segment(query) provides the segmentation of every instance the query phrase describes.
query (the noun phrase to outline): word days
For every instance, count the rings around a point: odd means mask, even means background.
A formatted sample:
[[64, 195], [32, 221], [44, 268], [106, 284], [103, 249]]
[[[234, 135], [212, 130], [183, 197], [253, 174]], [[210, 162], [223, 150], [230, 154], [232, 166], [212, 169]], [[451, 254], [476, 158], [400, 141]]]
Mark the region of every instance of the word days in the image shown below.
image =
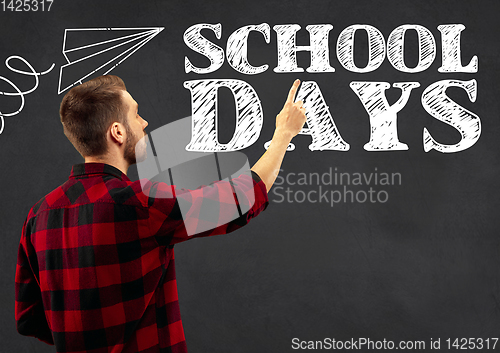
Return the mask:
[[[234, 151], [248, 147], [258, 139], [263, 123], [263, 113], [259, 98], [253, 87], [244, 81], [233, 79], [188, 80], [183, 84], [191, 92], [192, 116], [193, 121], [191, 140], [186, 149], [190, 151]], [[406, 24], [395, 28], [390, 34], [387, 41], [377, 28], [364, 24], [347, 26], [338, 36], [336, 51], [338, 61], [345, 70], [355, 73], [365, 73], [375, 71], [386, 58], [397, 71], [415, 74], [428, 69], [436, 57], [436, 44], [433, 34], [422, 25]], [[461, 135], [460, 141], [454, 144], [443, 144], [433, 138], [427, 128], [423, 127], [423, 147], [425, 152], [432, 150], [447, 153], [463, 151], [476, 143], [481, 134], [481, 122], [479, 117], [450, 99], [446, 93], [448, 87], [457, 87], [463, 89], [471, 102], [475, 102], [477, 94], [477, 82], [473, 79], [467, 81], [448, 79], [430, 84], [423, 92], [421, 98], [422, 107], [433, 117], [455, 128]], [[228, 38], [225, 50], [202, 35], [201, 30], [213, 31], [217, 39], [221, 38], [222, 24], [195, 24], [184, 32], [184, 43], [191, 49], [209, 59], [209, 67], [197, 67], [185, 56], [185, 72], [200, 74], [212, 73], [219, 69], [225, 61], [237, 72], [248, 75], [261, 74], [270, 68], [267, 64], [256, 67], [248, 62], [248, 39], [250, 32], [260, 32], [266, 42], [270, 44], [270, 27], [266, 22], [258, 25], [248, 25], [235, 30]], [[368, 113], [371, 129], [370, 140], [363, 147], [368, 151], [408, 150], [408, 146], [398, 140], [397, 115], [407, 103], [413, 89], [421, 85], [417, 82], [395, 82], [391, 86], [401, 90], [401, 97], [391, 106], [384, 93], [392, 84], [385, 82], [351, 81], [350, 86]], [[320, 73], [335, 72], [335, 68], [330, 65], [328, 39], [333, 26], [328, 24], [306, 25], [310, 40], [310, 46], [296, 46], [296, 33], [301, 28], [297, 23], [273, 26], [277, 36], [277, 65], [273, 70], [277, 73], [287, 73], [304, 72], [303, 68], [298, 67], [296, 55], [297, 51], [309, 51], [311, 57], [310, 66], [305, 70], [310, 73]], [[310, 151], [323, 150], [347, 151], [350, 147], [338, 130], [319, 87], [315, 81], [303, 81], [297, 95], [297, 100], [302, 100], [307, 113], [307, 128], [302, 129], [301, 134], [311, 135], [312, 142], [309, 146]], [[465, 28], [463, 24], [445, 24], [437, 27], [441, 35], [442, 64], [437, 71], [441, 73], [476, 73], [478, 69], [478, 59], [475, 55], [464, 67], [461, 61], [460, 35]], [[217, 141], [217, 90], [222, 87], [228, 88], [234, 96], [236, 108], [236, 127], [232, 138], [226, 145]], [[418, 37], [419, 58], [416, 67], [408, 67], [404, 62], [405, 36], [406, 31], [415, 31]], [[356, 66], [354, 58], [355, 31], [365, 31], [367, 35], [368, 63], [363, 67]]]

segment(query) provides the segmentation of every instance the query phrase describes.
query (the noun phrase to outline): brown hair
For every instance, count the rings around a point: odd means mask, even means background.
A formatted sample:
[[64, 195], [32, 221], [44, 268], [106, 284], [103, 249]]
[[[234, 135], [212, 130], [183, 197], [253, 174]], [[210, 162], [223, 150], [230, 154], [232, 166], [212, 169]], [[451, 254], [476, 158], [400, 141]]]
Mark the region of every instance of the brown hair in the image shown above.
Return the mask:
[[60, 118], [64, 129], [64, 133], [76, 149], [83, 157], [90, 156], [99, 156], [105, 154], [107, 150], [106, 133], [110, 125], [115, 122], [119, 122], [128, 127], [126, 109], [121, 96], [121, 91], [126, 89], [123, 80], [116, 76], [112, 75], [106, 75], [98, 77], [72, 88], [64, 97], [60, 106]]

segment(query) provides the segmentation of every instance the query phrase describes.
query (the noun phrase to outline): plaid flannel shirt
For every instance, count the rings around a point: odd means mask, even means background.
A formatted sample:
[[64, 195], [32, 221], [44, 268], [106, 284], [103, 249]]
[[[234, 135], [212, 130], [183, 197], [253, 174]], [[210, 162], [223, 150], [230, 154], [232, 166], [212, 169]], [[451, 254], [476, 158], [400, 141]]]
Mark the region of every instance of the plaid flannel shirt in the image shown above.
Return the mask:
[[58, 352], [187, 352], [178, 301], [174, 260], [174, 244], [195, 237], [228, 233], [242, 226], [268, 206], [266, 187], [255, 172], [233, 179], [234, 189], [238, 194], [238, 201], [242, 204], [241, 195], [255, 194], [255, 202], [245, 214], [226, 224], [190, 237], [185, 230], [178, 202], [180, 197], [191, 204], [193, 217], [204, 200], [223, 209], [225, 204], [235, 203], [234, 195], [219, 187], [223, 181], [195, 190], [179, 190], [165, 183], [151, 182], [141, 185], [141, 181], [132, 182], [126, 175], [112, 166], [98, 163], [74, 165], [69, 180], [39, 201], [30, 211], [24, 225], [19, 248], [16, 275], [16, 303], [15, 312], [18, 332], [55, 345]]

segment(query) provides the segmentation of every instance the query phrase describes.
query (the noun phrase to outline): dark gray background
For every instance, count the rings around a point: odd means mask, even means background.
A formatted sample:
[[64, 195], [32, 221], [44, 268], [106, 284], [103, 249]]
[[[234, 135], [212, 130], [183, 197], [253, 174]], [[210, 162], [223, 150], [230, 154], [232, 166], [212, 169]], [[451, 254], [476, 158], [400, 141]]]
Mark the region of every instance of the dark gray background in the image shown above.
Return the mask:
[[[41, 78], [40, 88], [26, 97], [26, 108], [15, 117], [5, 118], [5, 128], [0, 137], [1, 192], [0, 220], [1, 228], [0, 339], [2, 352], [53, 352], [54, 348], [16, 333], [14, 315], [14, 280], [17, 252], [23, 222], [31, 205], [67, 179], [72, 165], [83, 161], [63, 135], [57, 112], [62, 95], [56, 94], [60, 67], [65, 61], [61, 51], [65, 28], [94, 27], [162, 27], [166, 29], [112, 72], [124, 79], [132, 96], [139, 102], [141, 115], [149, 121], [149, 131], [191, 114], [190, 92], [183, 88], [183, 81], [206, 78], [235, 78], [249, 82], [261, 98], [265, 123], [258, 142], [243, 151], [253, 165], [264, 151], [263, 144], [272, 137], [275, 116], [279, 112], [294, 78], [317, 81], [343, 138], [352, 146], [350, 152], [309, 151], [310, 136], [295, 137], [296, 151], [287, 154], [283, 166], [284, 172], [325, 172], [337, 166], [339, 172], [396, 172], [402, 174], [402, 185], [387, 187], [390, 199], [384, 204], [339, 203], [333, 207], [324, 203], [279, 203], [272, 192], [270, 207], [246, 227], [230, 235], [196, 239], [176, 246], [176, 263], [181, 311], [189, 352], [290, 352], [292, 337], [311, 341], [328, 337], [339, 339], [364, 337], [376, 340], [416, 340], [500, 337], [500, 245], [498, 208], [500, 196], [497, 186], [499, 171], [499, 43], [498, 1], [266, 1], [259, 5], [252, 1], [55, 1], [50, 12], [39, 13], [0, 12], [0, 75], [11, 79], [22, 88], [29, 88], [33, 80], [10, 72], [2, 63], [9, 55], [22, 55], [40, 72], [56, 63], [56, 69]], [[338, 71], [325, 74], [276, 74], [272, 70], [277, 64], [276, 33], [271, 30], [271, 44], [266, 44], [261, 34], [251, 33], [249, 60], [256, 66], [268, 63], [271, 69], [256, 76], [240, 75], [227, 64], [211, 75], [184, 74], [184, 56], [199, 66], [208, 65], [208, 60], [184, 46], [183, 32], [195, 23], [221, 23], [224, 31], [220, 40], [207, 30], [206, 36], [224, 48], [231, 32], [245, 25], [265, 23], [271, 25], [293, 23], [303, 26], [297, 37], [298, 45], [309, 45], [305, 25], [329, 23], [335, 27], [330, 33], [331, 64]], [[396, 71], [387, 60], [376, 72], [356, 75], [342, 68], [335, 57], [335, 43], [340, 32], [351, 24], [369, 24], [379, 29], [386, 38], [400, 24], [419, 24], [429, 29], [436, 38], [438, 53], [432, 66], [420, 74], [407, 74]], [[419, 98], [428, 84], [448, 78], [478, 81], [477, 102], [471, 103], [462, 89], [451, 89], [447, 92], [456, 102], [480, 116], [483, 129], [479, 141], [469, 149], [455, 154], [424, 153], [421, 134], [424, 127], [441, 143], [456, 143], [460, 137], [453, 128], [432, 118], [423, 108]], [[393, 82], [418, 81], [422, 87], [413, 90], [410, 100], [398, 116], [399, 138], [411, 149], [399, 152], [365, 152], [362, 147], [369, 139], [369, 117], [348, 83], [361, 80]], [[441, 56], [439, 24], [463, 23], [466, 27], [462, 35], [462, 53], [464, 65], [476, 54], [480, 60], [478, 74], [440, 74]], [[234, 128], [234, 107], [229, 94], [221, 92], [221, 140], [228, 141]], [[416, 64], [416, 35], [407, 34], [407, 65]], [[366, 62], [366, 37], [357, 36], [357, 60]], [[16, 106], [16, 98], [0, 97], [0, 112]], [[298, 53], [299, 67], [309, 67], [309, 53]], [[387, 92], [391, 103], [399, 97], [399, 89]], [[131, 167], [128, 175], [137, 179], [137, 171]], [[2, 83], [0, 90], [11, 90]]]

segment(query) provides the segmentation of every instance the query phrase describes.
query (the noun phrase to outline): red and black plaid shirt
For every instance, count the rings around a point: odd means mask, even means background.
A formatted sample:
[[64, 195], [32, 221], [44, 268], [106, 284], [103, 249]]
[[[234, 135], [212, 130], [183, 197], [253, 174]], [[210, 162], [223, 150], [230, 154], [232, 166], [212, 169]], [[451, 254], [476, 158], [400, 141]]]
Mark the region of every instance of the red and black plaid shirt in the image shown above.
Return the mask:
[[57, 352], [187, 352], [179, 310], [174, 262], [173, 244], [195, 237], [228, 233], [244, 225], [268, 206], [268, 199], [265, 186], [256, 173], [233, 179], [234, 190], [238, 195], [238, 200], [244, 207], [241, 195], [255, 194], [255, 203], [246, 207], [250, 210], [233, 221], [202, 233], [189, 236], [185, 230], [178, 202], [179, 197], [191, 204], [190, 217], [196, 217], [197, 208], [205, 201], [224, 209], [224, 205], [235, 202], [235, 197], [218, 183], [196, 190], [178, 190], [164, 183], [148, 182], [141, 187], [141, 181], [132, 182], [125, 174], [110, 165], [91, 163], [74, 166], [69, 180], [42, 199], [31, 209], [24, 225], [19, 249], [16, 276], [16, 320], [19, 333], [34, 337], [56, 346]]

